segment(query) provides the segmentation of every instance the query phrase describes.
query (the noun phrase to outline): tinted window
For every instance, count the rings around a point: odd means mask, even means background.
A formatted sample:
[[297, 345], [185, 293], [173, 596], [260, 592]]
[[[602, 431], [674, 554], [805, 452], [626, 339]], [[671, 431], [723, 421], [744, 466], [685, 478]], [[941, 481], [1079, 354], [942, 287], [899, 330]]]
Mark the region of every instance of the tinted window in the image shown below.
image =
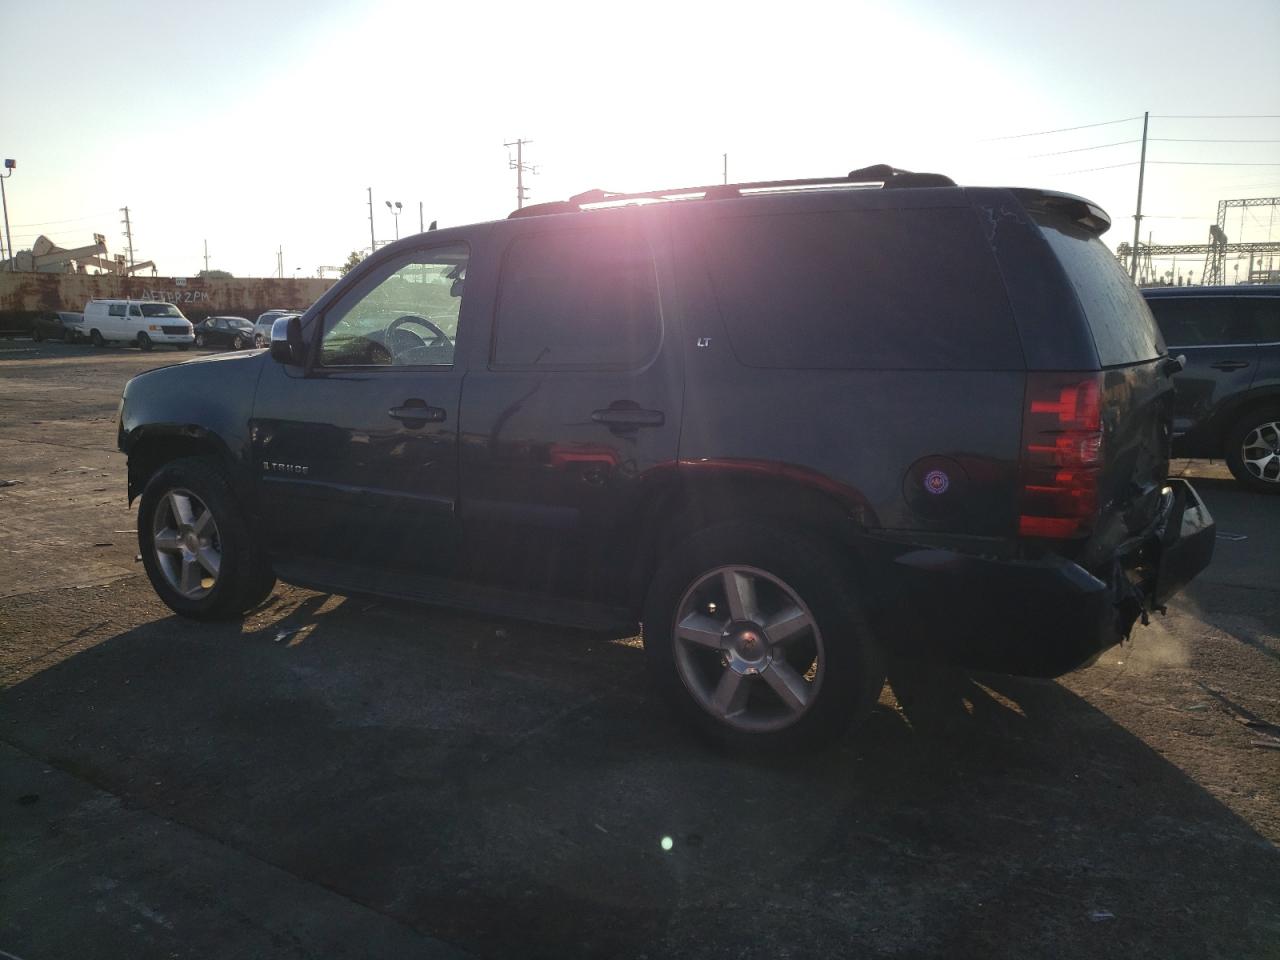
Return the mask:
[[1037, 222], [1064, 269], [1074, 289], [1091, 331], [1100, 362], [1103, 367], [1124, 365], [1154, 359], [1163, 353], [1163, 345], [1157, 328], [1142, 296], [1117, 259], [1093, 233], [1062, 218], [1038, 217]]
[[125, 308], [123, 304], [113, 304], [109, 306], [109, 316], [125, 316]]
[[1244, 319], [1245, 327], [1252, 331], [1258, 343], [1280, 343], [1280, 298], [1270, 297], [1242, 297], [1237, 300], [1237, 309]]
[[324, 366], [452, 366], [469, 251], [465, 245], [457, 244], [414, 253], [388, 264], [364, 280], [326, 316], [320, 359]]
[[735, 353], [747, 366], [791, 368], [1018, 369], [1024, 364], [1004, 289], [972, 210], [939, 208], [878, 211], [835, 211], [727, 218], [713, 223], [704, 245], [712, 280]]
[[507, 250], [501, 276], [493, 358], [495, 365], [531, 367], [586, 366], [625, 368], [641, 365], [654, 356], [662, 336], [655, 268], [651, 253], [643, 237], [626, 225], [606, 220], [601, 224], [577, 230], [550, 232], [517, 238]]
[[1232, 299], [1223, 297], [1203, 298], [1151, 298], [1149, 305], [1157, 321], [1165, 342], [1170, 346], [1197, 346], [1251, 343], [1255, 340], [1248, 326], [1245, 311], [1237, 309]]
[[[147, 303], [141, 305], [142, 316], [150, 317], [166, 317], [179, 318], [183, 316], [178, 309], [174, 305], [167, 303]], [[139, 308], [131, 308], [131, 314]]]
[[142, 316], [140, 308], [136, 305], [131, 305], [128, 312], [130, 317], [138, 317]]

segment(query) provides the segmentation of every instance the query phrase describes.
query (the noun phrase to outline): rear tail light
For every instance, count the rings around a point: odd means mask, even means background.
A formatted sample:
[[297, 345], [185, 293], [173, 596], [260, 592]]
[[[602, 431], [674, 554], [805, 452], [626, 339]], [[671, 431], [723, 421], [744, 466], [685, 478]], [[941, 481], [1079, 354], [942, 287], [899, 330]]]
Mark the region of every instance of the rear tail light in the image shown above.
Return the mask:
[[1019, 535], [1031, 537], [1070, 538], [1089, 533], [1098, 512], [1098, 482], [1103, 460], [1101, 417], [1101, 374], [1032, 373], [1028, 375], [1023, 427]]

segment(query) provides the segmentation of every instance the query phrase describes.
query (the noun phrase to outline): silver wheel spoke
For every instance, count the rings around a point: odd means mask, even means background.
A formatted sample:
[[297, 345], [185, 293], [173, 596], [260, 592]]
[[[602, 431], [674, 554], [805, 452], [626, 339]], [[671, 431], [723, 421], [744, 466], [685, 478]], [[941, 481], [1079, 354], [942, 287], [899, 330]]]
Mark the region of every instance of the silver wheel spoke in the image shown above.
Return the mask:
[[722, 580], [732, 620], [759, 622], [760, 616], [757, 603], [755, 583], [754, 578], [747, 574], [734, 570], [725, 570]]
[[731, 669], [725, 669], [722, 674], [711, 699], [713, 707], [721, 717], [729, 718], [741, 713], [745, 706], [749, 688], [744, 676]]
[[798, 606], [793, 605], [773, 614], [764, 625], [765, 631], [770, 642], [774, 645], [784, 645], [800, 637], [813, 626], [813, 620], [807, 612]]
[[200, 537], [205, 537], [212, 520], [212, 513], [206, 508], [192, 525], [193, 532]]
[[676, 635], [679, 640], [701, 646], [720, 650], [723, 632], [723, 624], [704, 614], [696, 612], [687, 616], [677, 625]]
[[784, 661], [774, 660], [761, 675], [789, 709], [797, 714], [804, 709], [808, 702], [809, 693], [806, 682], [797, 672]]
[[174, 553], [180, 550], [182, 544], [180, 536], [177, 531], [171, 528], [167, 528], [155, 534], [154, 539], [155, 548], [159, 551]]
[[219, 573], [221, 554], [212, 547], [206, 546], [197, 551], [196, 558], [198, 564], [214, 578], [216, 579]]
[[175, 520], [181, 525], [190, 526], [194, 518], [190, 500], [188, 496], [174, 492], [170, 492], [167, 497], [168, 504]]
[[184, 554], [182, 558], [182, 564], [179, 584], [179, 588], [182, 593], [190, 595], [200, 590], [202, 581], [201, 567], [193, 555]]

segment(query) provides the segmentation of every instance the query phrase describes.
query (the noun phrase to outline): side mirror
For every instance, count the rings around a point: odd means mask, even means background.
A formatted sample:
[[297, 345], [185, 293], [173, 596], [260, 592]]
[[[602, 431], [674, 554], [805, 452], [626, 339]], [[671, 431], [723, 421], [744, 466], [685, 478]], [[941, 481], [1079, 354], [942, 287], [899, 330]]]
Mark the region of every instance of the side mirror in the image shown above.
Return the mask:
[[301, 333], [300, 317], [295, 315], [276, 319], [273, 323], [270, 341], [270, 355], [277, 362], [294, 365], [302, 365], [304, 358], [304, 346]]

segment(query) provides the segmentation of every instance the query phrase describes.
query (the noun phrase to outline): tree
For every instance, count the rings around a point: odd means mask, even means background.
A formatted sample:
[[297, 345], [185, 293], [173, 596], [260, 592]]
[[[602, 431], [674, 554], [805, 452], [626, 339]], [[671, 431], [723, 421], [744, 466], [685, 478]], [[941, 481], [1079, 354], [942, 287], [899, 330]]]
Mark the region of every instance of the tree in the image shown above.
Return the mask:
[[197, 278], [209, 280], [224, 279], [233, 279], [233, 275], [229, 272], [224, 270], [210, 269], [203, 269], [197, 274]]
[[352, 251], [341, 268], [341, 273], [344, 277], [353, 270], [364, 259], [364, 255], [359, 251]]

